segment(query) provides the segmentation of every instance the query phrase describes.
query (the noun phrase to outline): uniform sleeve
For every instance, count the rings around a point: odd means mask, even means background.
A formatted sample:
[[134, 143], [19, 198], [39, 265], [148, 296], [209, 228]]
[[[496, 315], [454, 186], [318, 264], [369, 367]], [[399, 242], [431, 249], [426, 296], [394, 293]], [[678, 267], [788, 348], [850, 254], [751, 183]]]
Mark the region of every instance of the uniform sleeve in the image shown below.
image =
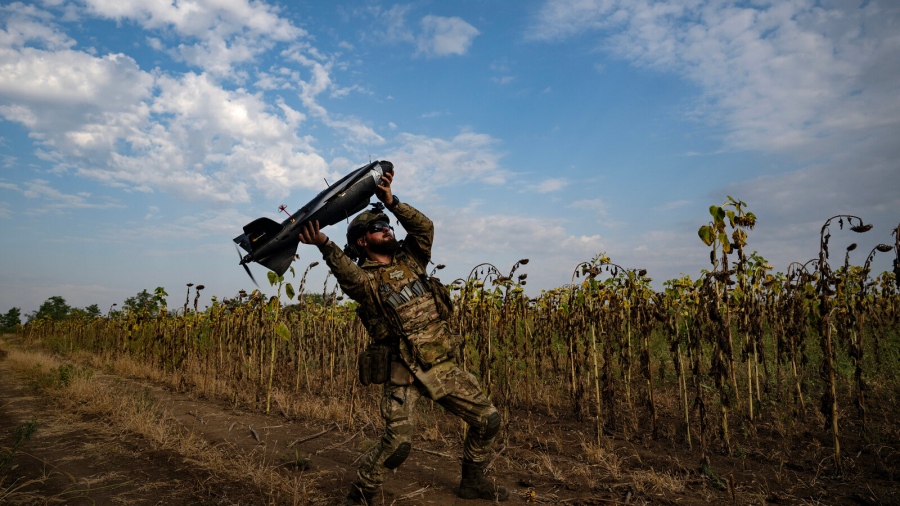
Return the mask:
[[367, 298], [368, 277], [363, 269], [362, 269], [345, 254], [333, 241], [329, 240], [326, 244], [318, 247], [323, 256], [325, 262], [331, 270], [338, 282], [343, 292], [357, 302], [362, 302]]
[[422, 213], [410, 205], [400, 201], [392, 210], [397, 219], [398, 223], [406, 230], [407, 235], [404, 240], [404, 244], [408, 252], [412, 255], [420, 262], [423, 267], [427, 266], [431, 258], [434, 232], [434, 226], [432, 221]]

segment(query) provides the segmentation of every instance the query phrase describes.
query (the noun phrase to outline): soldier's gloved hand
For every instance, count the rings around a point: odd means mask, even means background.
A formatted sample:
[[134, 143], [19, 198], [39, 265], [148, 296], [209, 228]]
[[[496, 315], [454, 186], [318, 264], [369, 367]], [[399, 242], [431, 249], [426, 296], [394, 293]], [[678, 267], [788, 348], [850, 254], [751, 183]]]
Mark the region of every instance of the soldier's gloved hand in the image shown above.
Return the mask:
[[393, 196], [392, 194], [391, 185], [394, 174], [393, 172], [385, 172], [382, 177], [381, 181], [382, 185], [377, 185], [375, 193], [376, 197], [384, 204], [389, 207], [393, 201]]
[[328, 237], [320, 231], [319, 223], [317, 220], [312, 222], [308, 222], [301, 228], [301, 232], [299, 235], [300, 241], [305, 244], [311, 244], [317, 246], [322, 246], [328, 242]]

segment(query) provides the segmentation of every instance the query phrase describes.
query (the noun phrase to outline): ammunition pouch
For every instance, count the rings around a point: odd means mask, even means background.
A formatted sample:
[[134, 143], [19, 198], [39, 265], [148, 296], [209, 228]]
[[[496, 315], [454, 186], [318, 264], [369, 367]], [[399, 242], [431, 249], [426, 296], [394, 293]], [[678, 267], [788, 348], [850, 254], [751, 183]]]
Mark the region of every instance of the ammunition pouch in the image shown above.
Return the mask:
[[412, 300], [417, 299], [428, 293], [429, 288], [426, 281], [424, 282], [419, 279], [414, 279], [408, 284], [404, 286], [398, 291], [393, 291], [391, 286], [383, 283], [380, 290], [386, 304], [392, 308], [403, 306]]
[[387, 382], [391, 376], [391, 371], [392, 351], [390, 345], [379, 343], [372, 343], [363, 351], [358, 355], [358, 371], [360, 383], [364, 386], [371, 384], [382, 384]]

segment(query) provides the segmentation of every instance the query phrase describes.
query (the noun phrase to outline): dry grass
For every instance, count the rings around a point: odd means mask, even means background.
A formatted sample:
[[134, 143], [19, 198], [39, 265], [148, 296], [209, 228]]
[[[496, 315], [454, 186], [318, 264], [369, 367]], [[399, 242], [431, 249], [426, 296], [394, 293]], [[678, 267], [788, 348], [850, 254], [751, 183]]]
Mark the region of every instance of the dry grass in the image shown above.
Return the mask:
[[601, 475], [616, 480], [620, 480], [623, 475], [623, 460], [618, 456], [613, 448], [607, 443], [599, 443], [595, 441], [583, 441], [581, 445], [585, 457], [588, 462], [599, 468]]
[[345, 400], [307, 395], [302, 396], [275, 388], [272, 392], [272, 410], [276, 412], [280, 410], [284, 416], [325, 421], [347, 422], [349, 414], [348, 406]]
[[669, 473], [656, 471], [652, 470], [634, 470], [629, 473], [628, 477], [632, 482], [636, 491], [642, 492], [648, 495], [658, 495], [674, 493], [684, 493], [685, 487], [683, 480]]
[[[12, 348], [8, 350], [8, 359], [15, 370], [25, 374], [42, 387], [42, 392], [71, 413], [99, 415], [109, 422], [114, 430], [126, 431], [143, 436], [157, 449], [170, 450], [182, 455], [185, 459], [217, 476], [225, 476], [237, 482], [247, 482], [275, 503], [285, 502], [299, 504], [311, 489], [315, 488], [316, 478], [308, 475], [301, 480], [296, 477], [282, 475], [258, 452], [239, 452], [233, 448], [220, 446], [212, 447], [202, 438], [184, 429], [166, 410], [162, 409], [147, 389], [137, 389], [124, 383], [108, 382], [94, 376], [89, 369], [77, 369], [62, 381], [55, 380], [68, 366], [52, 356], [43, 353]], [[126, 360], [117, 360], [112, 367], [116, 373], [146, 378], [149, 370], [138, 367]], [[35, 483], [2, 484], [0, 490], [0, 502], [25, 487]], [[17, 501], [29, 499], [19, 494]]]

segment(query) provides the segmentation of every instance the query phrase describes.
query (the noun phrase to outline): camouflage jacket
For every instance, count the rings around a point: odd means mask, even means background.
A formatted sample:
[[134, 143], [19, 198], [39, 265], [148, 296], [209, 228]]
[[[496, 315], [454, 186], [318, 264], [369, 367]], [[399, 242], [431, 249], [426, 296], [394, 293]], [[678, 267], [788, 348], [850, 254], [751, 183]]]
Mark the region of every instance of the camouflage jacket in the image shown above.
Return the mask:
[[331, 269], [342, 290], [360, 305], [358, 313], [371, 337], [376, 341], [390, 344], [415, 377], [421, 381], [434, 399], [440, 396], [440, 382], [432, 377], [451, 363], [453, 345], [447, 322], [440, 314], [439, 307], [428, 280], [426, 269], [431, 257], [434, 229], [432, 221], [410, 205], [400, 202], [392, 211], [400, 225], [406, 230], [407, 234], [388, 265], [366, 259], [359, 265], [346, 256], [338, 245], [331, 241], [320, 247], [324, 260]]

